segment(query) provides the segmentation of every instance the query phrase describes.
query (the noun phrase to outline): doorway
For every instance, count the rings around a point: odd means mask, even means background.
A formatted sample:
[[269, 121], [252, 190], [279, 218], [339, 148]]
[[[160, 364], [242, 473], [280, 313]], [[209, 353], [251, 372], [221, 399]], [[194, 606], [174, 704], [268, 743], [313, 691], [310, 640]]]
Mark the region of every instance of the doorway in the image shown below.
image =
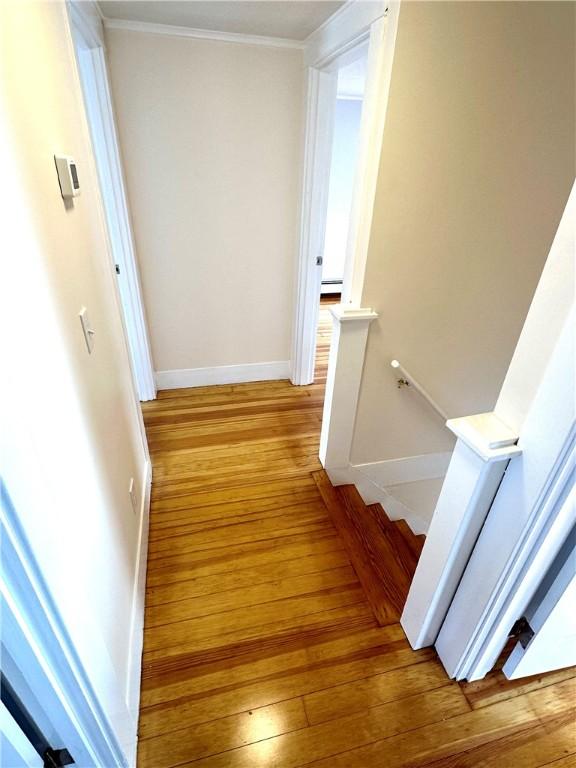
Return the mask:
[[322, 267], [321, 295], [341, 295], [345, 271], [346, 252], [349, 230], [355, 177], [356, 173], [366, 72], [367, 46], [363, 44], [357, 52], [358, 57], [337, 69], [337, 84], [329, 178], [328, 195]]
[[119, 149], [116, 133], [100, 20], [93, 21], [88, 9], [83, 9], [79, 3], [68, 4], [72, 34], [86, 114], [104, 211], [111, 254], [118, 292], [118, 296], [136, 392], [140, 401], [155, 399], [156, 391], [151, 351], [126, 197]]
[[307, 54], [307, 107], [304, 160], [301, 229], [293, 336], [291, 382], [297, 386], [314, 382], [316, 342], [320, 308], [319, 296], [323, 293], [339, 293], [343, 304], [360, 307], [361, 297], [372, 217], [398, 19], [398, 5], [393, 3], [387, 6], [376, 4], [365, 12], [356, 7], [348, 24], [336, 24], [330, 34], [323, 35]]

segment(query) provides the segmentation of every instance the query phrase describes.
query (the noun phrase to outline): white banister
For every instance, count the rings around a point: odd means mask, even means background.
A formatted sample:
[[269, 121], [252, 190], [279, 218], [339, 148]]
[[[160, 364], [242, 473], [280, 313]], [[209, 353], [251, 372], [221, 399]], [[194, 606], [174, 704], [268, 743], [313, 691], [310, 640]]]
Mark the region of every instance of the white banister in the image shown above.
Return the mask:
[[404, 368], [398, 360], [395, 359], [390, 362], [390, 366], [401, 376], [397, 379], [399, 388], [404, 387], [411, 387], [421, 395], [443, 420], [447, 421], [448, 417], [445, 412], [414, 377]]
[[521, 454], [517, 435], [492, 412], [448, 420], [447, 426], [458, 438], [427, 535], [426, 542], [415, 573], [401, 619], [401, 623], [412, 647], [416, 649], [434, 644], [438, 634], [509, 461]]

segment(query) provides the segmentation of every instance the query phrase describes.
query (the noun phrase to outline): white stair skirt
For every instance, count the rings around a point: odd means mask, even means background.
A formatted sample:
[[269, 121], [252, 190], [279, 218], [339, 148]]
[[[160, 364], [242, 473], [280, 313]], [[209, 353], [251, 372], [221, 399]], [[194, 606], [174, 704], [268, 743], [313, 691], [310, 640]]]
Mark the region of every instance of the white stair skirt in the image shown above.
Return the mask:
[[520, 454], [521, 450], [515, 444], [518, 438], [493, 414], [481, 414], [447, 421], [447, 426], [458, 438], [424, 546], [401, 619], [401, 623], [411, 644], [414, 649], [432, 645], [435, 641], [508, 463], [511, 458]]

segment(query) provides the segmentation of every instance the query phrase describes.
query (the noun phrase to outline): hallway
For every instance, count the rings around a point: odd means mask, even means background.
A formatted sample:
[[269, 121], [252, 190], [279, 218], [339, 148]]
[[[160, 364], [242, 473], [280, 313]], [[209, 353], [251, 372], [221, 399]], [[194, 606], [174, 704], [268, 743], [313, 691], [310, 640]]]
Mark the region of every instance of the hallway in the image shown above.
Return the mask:
[[[422, 765], [547, 765], [564, 757], [571, 747], [571, 710], [574, 700], [573, 670], [565, 670], [542, 678], [504, 684], [499, 672], [478, 683], [459, 685], [448, 680], [432, 649], [412, 652], [398, 623], [379, 628], [311, 474], [322, 469], [317, 457], [329, 333], [328, 312], [322, 308], [319, 333], [324, 335], [318, 358], [319, 384], [297, 388], [284, 381], [165, 391], [153, 402], [144, 404], [145, 422], [154, 466], [140, 724], [139, 768], [165, 768], [192, 763], [199, 766], [294, 767], [311, 764], [325, 768]], [[554, 766], [573, 765], [568, 757]]]

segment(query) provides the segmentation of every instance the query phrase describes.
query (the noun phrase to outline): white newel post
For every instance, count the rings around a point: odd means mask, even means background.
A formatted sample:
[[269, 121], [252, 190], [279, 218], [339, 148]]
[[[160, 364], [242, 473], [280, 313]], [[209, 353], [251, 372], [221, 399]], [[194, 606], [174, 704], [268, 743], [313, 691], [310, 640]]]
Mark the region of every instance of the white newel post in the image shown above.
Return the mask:
[[372, 320], [378, 315], [370, 309], [353, 308], [348, 305], [337, 305], [331, 308], [333, 319], [333, 331], [328, 368], [320, 444], [320, 459], [334, 484], [346, 481], [349, 465], [350, 452], [369, 327]]
[[401, 619], [401, 623], [412, 647], [416, 649], [434, 644], [453, 597], [509, 461], [522, 452], [517, 445], [518, 436], [492, 412], [447, 421], [446, 425], [458, 438], [424, 546]]

